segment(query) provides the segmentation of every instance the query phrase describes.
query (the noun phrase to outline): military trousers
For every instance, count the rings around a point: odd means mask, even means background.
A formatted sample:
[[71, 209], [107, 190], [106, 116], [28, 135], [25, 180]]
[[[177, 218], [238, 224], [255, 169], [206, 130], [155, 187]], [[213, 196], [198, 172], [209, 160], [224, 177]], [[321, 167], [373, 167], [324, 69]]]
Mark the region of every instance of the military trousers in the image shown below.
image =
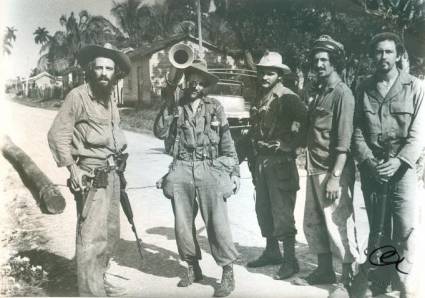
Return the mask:
[[229, 222], [226, 203], [225, 199], [231, 195], [232, 191], [232, 184], [230, 178], [229, 173], [220, 168], [215, 162], [210, 160], [196, 161], [188, 161], [176, 160], [170, 168], [170, 173], [165, 177], [163, 187], [167, 197], [171, 199], [175, 220], [175, 232], [178, 250], [180, 256], [182, 260], [190, 263], [201, 259], [201, 253], [196, 234], [195, 219], [199, 209], [205, 224], [209, 243], [212, 255], [214, 259], [219, 266], [224, 266], [234, 262], [238, 257], [238, 253], [233, 242]]
[[326, 198], [326, 184], [329, 177], [330, 173], [324, 173], [307, 176], [306, 196], [303, 227], [305, 235], [311, 251], [315, 254], [326, 254], [330, 253], [342, 260], [343, 263], [352, 263], [358, 259], [359, 253], [355, 239], [349, 238], [349, 235], [355, 235], [355, 231], [350, 231], [347, 229], [355, 229], [354, 225], [348, 225], [349, 220], [353, 220], [353, 196], [355, 177], [354, 163], [345, 166], [340, 179], [340, 195], [335, 201], [331, 201]]
[[277, 155], [258, 155], [256, 160], [254, 168], [256, 197], [255, 208], [260, 229], [263, 237], [268, 238], [275, 238], [279, 240], [292, 239], [297, 232], [295, 226], [294, 211], [296, 199], [296, 193], [299, 188], [299, 179], [298, 172], [294, 158]]
[[114, 170], [108, 173], [108, 183], [107, 188], [91, 189], [85, 197], [78, 192], [75, 197], [77, 205], [77, 216], [78, 214], [76, 241], [76, 254], [78, 286], [80, 296], [106, 296], [104, 282], [105, 278], [105, 274], [108, 268], [108, 263], [112, 255], [114, 248], [120, 237], [120, 183], [118, 175]]
[[[397, 273], [399, 279], [404, 285], [407, 281], [410, 274], [403, 274], [410, 272], [413, 264], [415, 241], [417, 231], [415, 229], [418, 223], [418, 199], [417, 195], [418, 179], [415, 169], [411, 169], [406, 167], [401, 167], [389, 181], [389, 190], [387, 200], [387, 205], [385, 222], [384, 239], [382, 246], [389, 245], [395, 248], [399, 256], [399, 260], [404, 259], [398, 265], [399, 270], [395, 270], [394, 266], [386, 266], [375, 268], [374, 273], [371, 277], [372, 280], [383, 285], [389, 284], [391, 280], [391, 276]], [[368, 244], [372, 243], [376, 234], [377, 224], [375, 219], [378, 213], [379, 203], [373, 200], [373, 193], [378, 190], [377, 184], [365, 170], [360, 169], [363, 193], [371, 231]]]

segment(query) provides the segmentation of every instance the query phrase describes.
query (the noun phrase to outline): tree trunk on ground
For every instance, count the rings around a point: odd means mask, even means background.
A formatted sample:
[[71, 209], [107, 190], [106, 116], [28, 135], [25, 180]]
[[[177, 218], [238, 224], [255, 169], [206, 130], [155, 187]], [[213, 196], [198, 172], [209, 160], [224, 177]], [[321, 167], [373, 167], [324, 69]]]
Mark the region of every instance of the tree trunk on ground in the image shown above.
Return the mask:
[[64, 198], [58, 189], [25, 152], [13, 143], [8, 136], [4, 136], [0, 145], [3, 156], [10, 162], [17, 171], [26, 187], [30, 190], [38, 205], [43, 213], [52, 214], [58, 214], [63, 212], [66, 204]]

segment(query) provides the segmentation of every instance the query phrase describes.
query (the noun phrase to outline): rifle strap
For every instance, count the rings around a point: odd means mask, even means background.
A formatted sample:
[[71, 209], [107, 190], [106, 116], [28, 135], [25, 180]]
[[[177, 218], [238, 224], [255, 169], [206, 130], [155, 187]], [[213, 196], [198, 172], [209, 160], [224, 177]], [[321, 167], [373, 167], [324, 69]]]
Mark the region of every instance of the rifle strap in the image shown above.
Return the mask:
[[178, 114], [175, 118], [176, 123], [177, 121], [176, 130], [176, 134], [174, 142], [172, 155], [173, 157], [173, 165], [177, 159], [179, 151], [180, 140], [182, 132], [181, 126], [183, 121], [184, 120], [180, 118], [183, 116], [183, 110], [181, 106], [178, 106], [177, 108]]

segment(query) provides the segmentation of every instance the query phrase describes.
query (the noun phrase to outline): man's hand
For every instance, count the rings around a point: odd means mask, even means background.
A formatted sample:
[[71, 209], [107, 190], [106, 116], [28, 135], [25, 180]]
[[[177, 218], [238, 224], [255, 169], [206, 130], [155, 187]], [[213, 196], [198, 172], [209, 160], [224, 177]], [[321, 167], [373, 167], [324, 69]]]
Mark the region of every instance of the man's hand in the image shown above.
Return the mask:
[[340, 178], [338, 177], [336, 177], [331, 174], [329, 174], [327, 180], [328, 178], [326, 185], [326, 198], [332, 202], [333, 202], [339, 198], [340, 192]]
[[368, 174], [379, 183], [387, 182], [386, 181], [386, 179], [383, 179], [379, 174], [377, 170], [378, 162], [374, 159], [369, 159], [365, 161], [364, 162], [364, 167]]
[[376, 169], [379, 176], [383, 179], [387, 180], [393, 176], [400, 167], [402, 163], [402, 161], [398, 158], [392, 157], [386, 162], [381, 163], [377, 165]]
[[275, 152], [279, 151], [286, 152], [284, 153], [292, 152], [293, 150], [292, 148], [286, 145], [278, 140], [274, 140], [269, 142], [259, 141], [257, 143], [259, 146], [259, 148], [266, 148], [270, 150]]
[[75, 164], [71, 164], [73, 165], [68, 166], [68, 171], [69, 169], [70, 175], [71, 187], [73, 191], [78, 192], [83, 191], [86, 187], [83, 183], [83, 176], [92, 177], [94, 177], [94, 174], [90, 172], [81, 169]]
[[233, 184], [233, 191], [235, 195], [239, 190], [240, 186], [240, 178], [237, 176], [231, 176], [231, 180]]

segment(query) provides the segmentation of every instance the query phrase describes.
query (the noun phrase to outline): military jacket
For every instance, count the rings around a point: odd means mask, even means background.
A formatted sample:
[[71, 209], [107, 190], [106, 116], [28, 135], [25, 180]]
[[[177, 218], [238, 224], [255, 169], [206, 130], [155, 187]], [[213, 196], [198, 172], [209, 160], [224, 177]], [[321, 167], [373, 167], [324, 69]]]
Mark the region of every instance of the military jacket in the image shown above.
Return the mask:
[[[305, 127], [307, 112], [306, 107], [298, 96], [288, 88], [284, 87], [281, 83], [277, 83], [269, 92], [259, 99], [251, 110], [251, 118], [252, 126], [250, 133], [253, 140], [255, 149], [258, 154], [269, 154], [273, 151], [278, 154], [284, 152], [294, 155], [297, 147], [301, 146], [302, 140], [302, 135]], [[279, 145], [279, 149], [275, 151], [275, 145]], [[296, 128], [294, 131], [294, 122], [296, 122]]]
[[229, 164], [232, 168], [230, 174], [239, 176], [239, 163], [233, 140], [231, 136], [227, 119], [224, 112], [223, 106], [215, 99], [208, 97], [203, 97], [200, 102], [196, 111], [192, 111], [191, 104], [186, 102], [185, 98], [180, 99], [178, 106], [172, 111], [165, 105], [162, 109], [155, 122], [154, 129], [155, 136], [165, 140], [166, 151], [176, 159], [189, 161], [194, 160], [204, 160], [208, 159], [213, 160], [222, 157], [228, 157], [233, 161]]
[[391, 156], [399, 158], [408, 165], [413, 168], [423, 149], [425, 134], [423, 130], [425, 126], [424, 87], [418, 79], [404, 72], [400, 72], [398, 77], [384, 99], [376, 89], [376, 78], [373, 76], [369, 77], [362, 82], [356, 92], [356, 102], [355, 127], [353, 141], [353, 148], [356, 158], [359, 163], [372, 158], [383, 159], [384, 141], [389, 140], [391, 144]]

